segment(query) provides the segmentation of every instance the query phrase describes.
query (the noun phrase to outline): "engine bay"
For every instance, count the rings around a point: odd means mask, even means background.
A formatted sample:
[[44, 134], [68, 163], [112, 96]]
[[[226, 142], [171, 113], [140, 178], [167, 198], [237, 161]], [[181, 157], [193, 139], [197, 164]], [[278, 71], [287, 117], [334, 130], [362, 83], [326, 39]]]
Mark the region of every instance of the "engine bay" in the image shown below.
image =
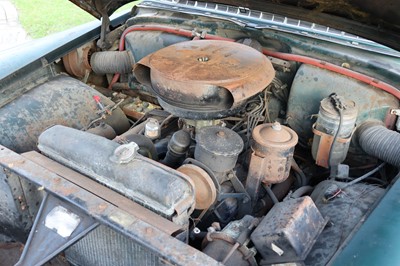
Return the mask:
[[[70, 52], [54, 65], [57, 75], [0, 109], [2, 145], [20, 154], [34, 150], [124, 196], [180, 228], [172, 236], [225, 265], [271, 265], [292, 263], [296, 265], [326, 265], [372, 210], [395, 178], [400, 163], [398, 123], [399, 93], [393, 86], [380, 80], [381, 72], [374, 76], [355, 71], [363, 68], [363, 62], [351, 57], [353, 49], [335, 50], [340, 45], [321, 43], [320, 52], [310, 46], [310, 57], [299, 55], [301, 39], [294, 34], [240, 29], [235, 23], [207, 17], [160, 11], [155, 17], [152, 9], [138, 8], [125, 24], [108, 32], [103, 39], [91, 42]], [[131, 254], [140, 265], [157, 265], [165, 262], [149, 255], [138, 255], [137, 248], [102, 225], [64, 251], [65, 257], [72, 265], [117, 265], [110, 254]], [[131, 259], [121, 256], [118, 265], [131, 265]]]

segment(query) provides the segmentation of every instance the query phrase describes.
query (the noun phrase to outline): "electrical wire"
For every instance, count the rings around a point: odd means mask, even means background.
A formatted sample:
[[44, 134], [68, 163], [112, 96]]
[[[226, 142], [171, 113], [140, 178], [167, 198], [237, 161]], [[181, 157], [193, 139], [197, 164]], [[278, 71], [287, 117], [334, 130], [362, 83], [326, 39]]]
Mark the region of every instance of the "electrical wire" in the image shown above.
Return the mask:
[[339, 113], [339, 125], [337, 130], [332, 141], [332, 143], [329, 151], [328, 160], [328, 164], [331, 169], [332, 166], [332, 157], [334, 149], [334, 147], [337, 141], [337, 139], [340, 133], [342, 127], [343, 121], [343, 113], [341, 109], [337, 109], [337, 110]]
[[341, 187], [341, 191], [342, 190], [352, 185], [360, 182], [369, 177], [384, 167], [386, 163], [384, 162], [374, 169], [368, 172], [360, 177], [357, 178]]
[[274, 193], [269, 185], [263, 184], [263, 186], [266, 191], [268, 195], [272, 201], [274, 205], [278, 203], [279, 203], [279, 201], [275, 194]]

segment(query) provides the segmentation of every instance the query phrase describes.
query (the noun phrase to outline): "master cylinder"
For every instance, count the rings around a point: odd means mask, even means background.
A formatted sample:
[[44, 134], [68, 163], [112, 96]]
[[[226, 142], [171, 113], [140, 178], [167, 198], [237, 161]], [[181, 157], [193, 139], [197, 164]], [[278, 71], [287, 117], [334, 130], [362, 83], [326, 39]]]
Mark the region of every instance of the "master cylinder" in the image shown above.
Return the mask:
[[252, 148], [253, 152], [251, 158], [246, 184], [246, 190], [252, 198], [254, 204], [257, 200], [259, 190], [262, 183], [269, 185], [283, 182], [288, 178], [294, 151], [294, 148], [298, 141], [298, 137], [295, 131], [277, 122], [270, 124], [262, 124], [254, 128], [252, 135], [253, 139]]
[[312, 153], [317, 165], [327, 168], [331, 166], [337, 166], [345, 160], [349, 147], [351, 138], [355, 127], [358, 111], [354, 102], [338, 95], [333, 94], [321, 101], [320, 107], [317, 120], [313, 127], [313, 131], [314, 135], [312, 147]]

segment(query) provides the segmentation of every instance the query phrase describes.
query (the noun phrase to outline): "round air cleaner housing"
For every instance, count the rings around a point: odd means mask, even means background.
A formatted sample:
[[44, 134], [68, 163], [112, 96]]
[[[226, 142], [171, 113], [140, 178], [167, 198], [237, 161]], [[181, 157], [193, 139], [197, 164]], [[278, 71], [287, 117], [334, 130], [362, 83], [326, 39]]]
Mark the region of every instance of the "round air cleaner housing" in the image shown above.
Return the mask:
[[239, 43], [214, 40], [198, 40], [174, 44], [150, 54], [138, 62], [134, 68], [134, 74], [138, 81], [151, 87], [158, 98], [160, 105], [166, 110], [177, 116], [189, 119], [200, 120], [216, 119], [229, 116], [249, 98], [264, 90], [270, 83], [275, 76], [275, 72], [270, 60], [258, 51], [248, 46]]

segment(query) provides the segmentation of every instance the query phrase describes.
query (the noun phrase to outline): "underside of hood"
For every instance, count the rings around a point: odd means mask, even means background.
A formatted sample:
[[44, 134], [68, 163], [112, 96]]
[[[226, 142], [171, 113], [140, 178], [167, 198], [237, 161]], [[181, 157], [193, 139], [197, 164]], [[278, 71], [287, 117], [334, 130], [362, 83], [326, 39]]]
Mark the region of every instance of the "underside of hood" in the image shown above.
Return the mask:
[[109, 16], [116, 10], [120, 7], [130, 2], [135, 2], [132, 0], [68, 0], [78, 6], [82, 9], [86, 11], [95, 17], [99, 19], [104, 16]]
[[[303, 20], [330, 27], [360, 36], [374, 41], [400, 51], [400, 0], [217, 0], [204, 1], [211, 2], [247, 8], [281, 15], [292, 18]], [[69, 0], [97, 18], [107, 15], [108, 16], [121, 6], [132, 1], [128, 0]]]

